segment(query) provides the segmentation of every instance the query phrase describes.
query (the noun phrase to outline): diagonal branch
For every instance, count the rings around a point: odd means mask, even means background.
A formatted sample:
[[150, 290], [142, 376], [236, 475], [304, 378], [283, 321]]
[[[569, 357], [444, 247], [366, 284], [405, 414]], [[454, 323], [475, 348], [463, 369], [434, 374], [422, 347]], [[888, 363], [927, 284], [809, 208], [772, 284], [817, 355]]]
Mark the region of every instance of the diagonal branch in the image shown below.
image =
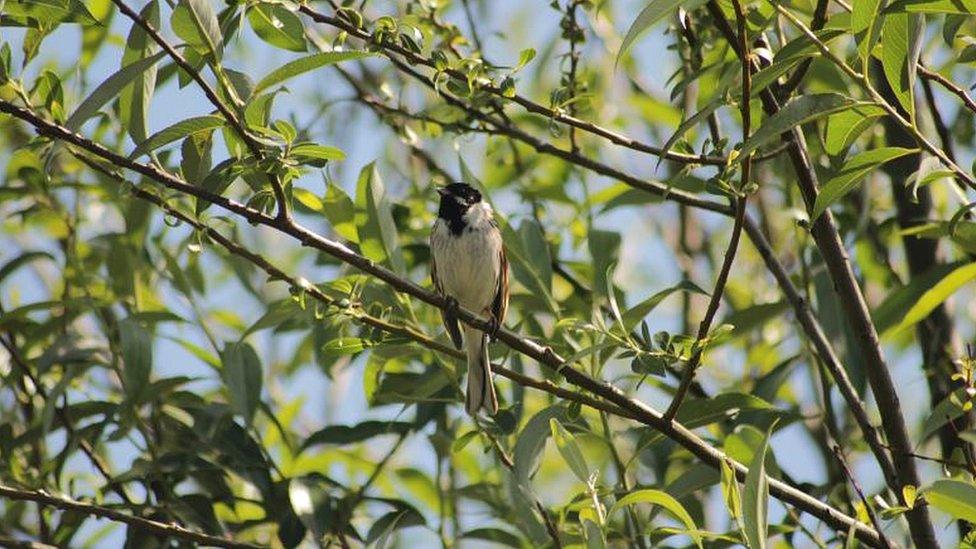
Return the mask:
[[39, 491], [21, 489], [11, 486], [0, 484], [0, 497], [17, 501], [29, 501], [63, 510], [106, 519], [124, 524], [153, 534], [175, 538], [202, 545], [238, 549], [253, 549], [259, 546], [248, 543], [239, 542], [190, 530], [175, 524], [170, 524], [126, 514], [113, 509]]
[[[323, 237], [289, 219], [274, 218], [231, 199], [216, 195], [184, 181], [156, 167], [135, 162], [60, 126], [41, 119], [35, 113], [0, 99], [0, 112], [5, 112], [29, 123], [41, 134], [73, 144], [120, 167], [134, 171], [152, 179], [170, 189], [208, 201], [240, 216], [252, 223], [264, 225], [296, 239], [304, 246], [312, 247], [385, 282], [393, 289], [443, 310], [452, 306], [444, 296], [429, 290], [358, 254], [343, 244]], [[497, 330], [497, 339], [516, 351], [561, 375], [570, 383], [618, 406], [634, 415], [637, 420], [678, 443], [711, 467], [718, 469], [725, 463], [731, 463], [737, 478], [744, 482], [748, 469], [677, 422], [666, 420], [661, 413], [638, 400], [627, 396], [622, 390], [604, 381], [595, 379], [578, 370], [548, 347], [523, 337], [508, 329]], [[834, 529], [840, 531], [854, 530], [859, 539], [873, 546], [879, 545], [879, 532], [798, 489], [777, 479], [768, 478], [771, 495], [821, 520]], [[458, 319], [471, 327], [484, 331], [496, 328], [491, 321], [462, 308], [455, 311]]]

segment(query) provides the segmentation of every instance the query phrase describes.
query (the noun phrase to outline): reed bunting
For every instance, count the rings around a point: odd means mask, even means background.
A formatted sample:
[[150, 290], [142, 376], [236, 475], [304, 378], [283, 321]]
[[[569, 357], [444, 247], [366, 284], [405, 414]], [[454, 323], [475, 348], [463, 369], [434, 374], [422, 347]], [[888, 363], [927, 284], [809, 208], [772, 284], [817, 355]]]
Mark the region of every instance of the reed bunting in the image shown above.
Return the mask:
[[488, 334], [464, 324], [463, 337], [456, 316], [457, 305], [476, 313], [489, 316], [493, 325], [492, 336], [503, 323], [509, 300], [508, 265], [501, 235], [490, 205], [483, 201], [480, 192], [465, 183], [454, 183], [438, 189], [440, 200], [438, 215], [430, 237], [432, 279], [438, 292], [450, 299], [452, 306], [442, 312], [443, 321], [455, 347], [460, 350], [464, 344], [468, 366], [466, 411], [473, 416], [483, 407], [490, 416], [497, 413], [498, 405], [487, 347]]

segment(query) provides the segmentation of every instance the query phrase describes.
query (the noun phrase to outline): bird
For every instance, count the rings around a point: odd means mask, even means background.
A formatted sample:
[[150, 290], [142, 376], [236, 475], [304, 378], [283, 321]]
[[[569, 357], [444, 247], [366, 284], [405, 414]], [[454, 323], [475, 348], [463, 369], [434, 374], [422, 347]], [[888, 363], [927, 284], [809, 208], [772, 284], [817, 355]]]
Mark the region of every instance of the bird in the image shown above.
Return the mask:
[[[441, 311], [443, 321], [454, 346], [460, 351], [464, 345], [468, 371], [465, 409], [473, 417], [483, 408], [491, 417], [498, 413], [498, 401], [493, 382], [488, 350], [488, 334], [494, 337], [504, 320], [509, 302], [508, 262], [502, 237], [491, 206], [483, 200], [480, 192], [468, 184], [459, 182], [437, 188], [440, 198], [437, 218], [433, 225], [429, 241], [431, 253], [431, 277], [437, 291], [448, 299], [448, 306]], [[457, 306], [490, 318], [492, 325], [487, 333], [467, 325], [460, 329], [456, 315]]]

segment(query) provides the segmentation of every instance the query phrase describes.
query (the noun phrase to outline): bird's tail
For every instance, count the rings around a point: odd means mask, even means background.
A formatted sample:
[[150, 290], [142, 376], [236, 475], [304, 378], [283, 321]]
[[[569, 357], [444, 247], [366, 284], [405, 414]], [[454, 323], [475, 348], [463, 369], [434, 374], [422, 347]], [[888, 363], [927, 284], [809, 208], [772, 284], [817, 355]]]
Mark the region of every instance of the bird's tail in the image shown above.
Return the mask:
[[498, 403], [492, 379], [491, 367], [488, 352], [488, 336], [481, 331], [466, 327], [464, 337], [466, 349], [468, 371], [467, 378], [466, 411], [474, 416], [482, 406], [489, 415], [495, 415], [498, 410]]

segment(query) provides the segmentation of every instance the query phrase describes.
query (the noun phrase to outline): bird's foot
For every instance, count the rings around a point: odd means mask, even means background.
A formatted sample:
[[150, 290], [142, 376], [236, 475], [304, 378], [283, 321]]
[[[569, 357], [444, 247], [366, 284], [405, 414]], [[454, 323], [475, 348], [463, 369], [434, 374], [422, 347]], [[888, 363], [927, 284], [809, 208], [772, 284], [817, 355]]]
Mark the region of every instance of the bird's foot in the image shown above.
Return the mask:
[[497, 335], [501, 328], [501, 324], [497, 318], [493, 314], [489, 318], [489, 325], [487, 333], [491, 341], [497, 340]]

